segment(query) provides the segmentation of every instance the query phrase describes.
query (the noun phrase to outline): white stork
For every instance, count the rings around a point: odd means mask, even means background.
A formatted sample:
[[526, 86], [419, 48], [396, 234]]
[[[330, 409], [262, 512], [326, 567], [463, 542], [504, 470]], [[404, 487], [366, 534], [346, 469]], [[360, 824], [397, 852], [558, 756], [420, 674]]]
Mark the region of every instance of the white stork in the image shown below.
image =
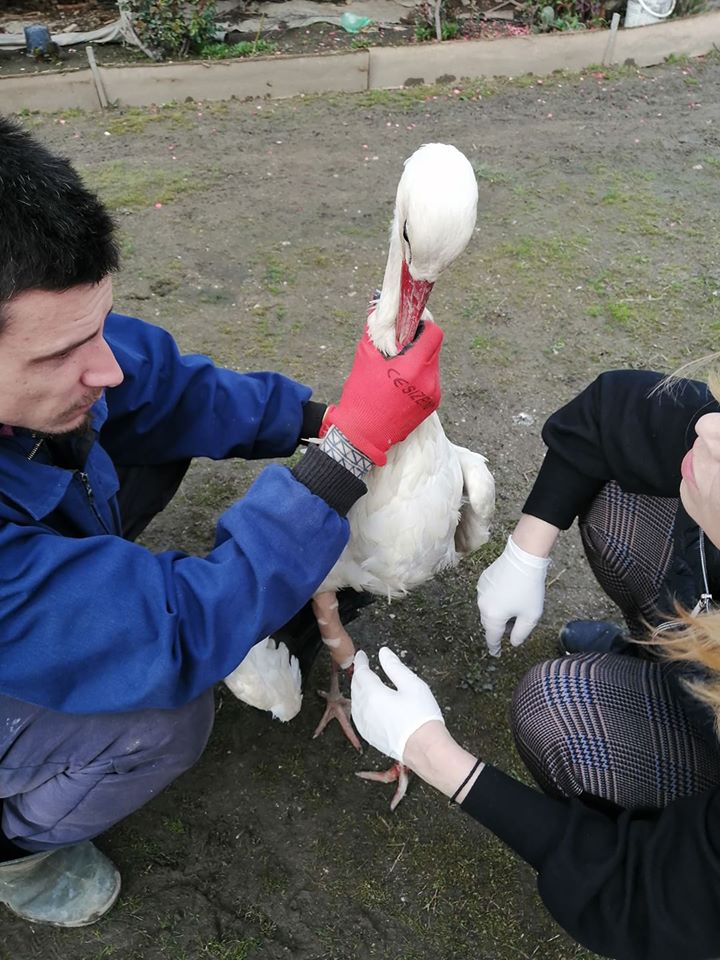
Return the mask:
[[[322, 694], [329, 703], [314, 736], [318, 735], [332, 717], [337, 718], [355, 748], [361, 747], [349, 721], [349, 701], [340, 695], [337, 670], [351, 664], [355, 649], [338, 616], [334, 591], [346, 586], [391, 598], [403, 595], [447, 567], [453, 566], [488, 540], [490, 520], [494, 510], [494, 481], [483, 456], [449, 442], [436, 413], [431, 416], [403, 442], [390, 449], [386, 466], [372, 469], [367, 479], [368, 493], [349, 510], [350, 538], [346, 548], [314, 598], [314, 607], [324, 642], [329, 646], [333, 662], [330, 691]], [[478, 194], [475, 174], [467, 158], [453, 146], [436, 143], [421, 146], [407, 161], [398, 187], [387, 262], [380, 296], [368, 319], [369, 335], [378, 350], [391, 357], [412, 341], [420, 321], [433, 322], [426, 303], [436, 279], [465, 249], [474, 231]], [[400, 764], [385, 773], [360, 773], [366, 779], [400, 780], [390, 808], [394, 809], [406, 790], [407, 775]]]
[[[349, 510], [350, 538], [344, 551], [312, 601], [322, 637], [332, 655], [332, 675], [327, 708], [314, 736], [335, 716], [357, 750], [362, 749], [350, 722], [349, 701], [339, 693], [338, 668], [349, 668], [356, 650], [339, 617], [335, 592], [344, 586], [390, 598], [399, 597], [479, 548], [489, 538], [489, 523], [494, 510], [494, 481], [483, 456], [449, 442], [435, 413], [407, 438], [389, 451], [386, 465], [372, 470], [367, 479], [368, 493]], [[425, 303], [438, 276], [464, 251], [474, 231], [477, 203], [477, 183], [469, 160], [452, 145], [428, 144], [417, 150], [407, 161], [398, 188], [382, 291], [368, 318], [369, 335], [379, 350], [391, 357], [413, 340], [420, 321], [433, 322]], [[286, 721], [301, 708], [300, 675], [295, 658], [289, 656], [284, 644], [266, 640], [255, 646], [225, 682], [238, 697]], [[359, 773], [363, 778], [400, 781], [390, 808], [394, 809], [406, 790], [407, 773], [398, 763], [385, 773]]]

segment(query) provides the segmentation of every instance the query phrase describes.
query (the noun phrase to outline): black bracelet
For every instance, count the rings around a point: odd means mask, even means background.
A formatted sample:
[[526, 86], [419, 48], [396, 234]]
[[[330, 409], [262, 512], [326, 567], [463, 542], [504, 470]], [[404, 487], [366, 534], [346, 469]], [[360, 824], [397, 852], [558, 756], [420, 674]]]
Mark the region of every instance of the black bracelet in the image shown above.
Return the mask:
[[471, 779], [478, 769], [483, 763], [482, 759], [477, 759], [470, 772], [457, 789], [449, 801], [450, 806], [455, 802], [457, 797]]

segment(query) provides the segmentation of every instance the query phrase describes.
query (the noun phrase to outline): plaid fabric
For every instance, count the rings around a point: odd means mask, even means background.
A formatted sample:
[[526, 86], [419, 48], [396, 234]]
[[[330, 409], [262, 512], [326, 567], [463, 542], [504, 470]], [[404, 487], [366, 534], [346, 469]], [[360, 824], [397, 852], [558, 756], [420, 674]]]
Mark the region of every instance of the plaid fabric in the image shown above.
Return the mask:
[[667, 611], [658, 611], [655, 605], [672, 560], [674, 524], [679, 501], [675, 498], [652, 497], [625, 492], [612, 480], [600, 492], [585, 515], [578, 520], [581, 537], [589, 563], [600, 585], [621, 610], [627, 622], [631, 635], [638, 637], [647, 633], [643, 620], [653, 623], [666, 619]]
[[521, 757], [541, 787], [550, 794], [572, 797], [586, 792], [624, 807], [659, 808], [680, 797], [688, 796], [720, 783], [720, 743], [694, 727], [668, 683], [674, 664], [614, 654], [586, 654], [544, 662], [529, 670], [515, 691], [512, 707], [512, 728]]

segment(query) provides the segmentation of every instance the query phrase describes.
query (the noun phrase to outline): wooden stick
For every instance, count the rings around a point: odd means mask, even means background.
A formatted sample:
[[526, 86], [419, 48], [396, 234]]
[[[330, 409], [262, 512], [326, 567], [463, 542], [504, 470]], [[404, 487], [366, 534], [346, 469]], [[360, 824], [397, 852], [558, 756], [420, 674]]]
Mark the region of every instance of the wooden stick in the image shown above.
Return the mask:
[[613, 14], [611, 21], [610, 32], [605, 52], [602, 61], [602, 66], [611, 65], [614, 54], [614, 51], [620, 19], [620, 15], [617, 12]]
[[109, 105], [101, 75], [97, 65], [92, 44], [86, 45], [86, 53], [95, 85], [100, 104], [103, 110], [107, 109]]

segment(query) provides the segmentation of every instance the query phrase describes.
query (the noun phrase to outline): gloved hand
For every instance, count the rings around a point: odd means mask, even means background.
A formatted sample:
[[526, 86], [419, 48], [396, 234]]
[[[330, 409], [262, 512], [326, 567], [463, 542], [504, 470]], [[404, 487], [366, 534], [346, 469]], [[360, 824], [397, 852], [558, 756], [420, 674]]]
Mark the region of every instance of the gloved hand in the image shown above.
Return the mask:
[[402, 663], [398, 657], [386, 646], [379, 650], [379, 659], [385, 673], [398, 689], [389, 688], [369, 667], [367, 655], [362, 651], [356, 652], [351, 687], [352, 719], [359, 733], [375, 748], [401, 762], [408, 739], [421, 726], [431, 720], [439, 720], [444, 723], [441, 711], [428, 685]]
[[374, 347], [366, 329], [357, 347], [352, 368], [343, 388], [339, 403], [328, 407], [323, 420], [323, 432], [334, 424], [353, 446], [378, 465], [385, 464], [387, 449], [403, 440], [440, 405], [439, 356], [443, 333], [435, 323], [423, 322], [415, 338], [400, 354], [387, 358]]
[[535, 556], [519, 548], [510, 536], [504, 551], [480, 576], [477, 586], [477, 600], [489, 654], [500, 657], [502, 637], [509, 619], [516, 618], [510, 634], [510, 641], [513, 646], [519, 646], [524, 642], [539, 620], [544, 609], [545, 581], [549, 558]]

